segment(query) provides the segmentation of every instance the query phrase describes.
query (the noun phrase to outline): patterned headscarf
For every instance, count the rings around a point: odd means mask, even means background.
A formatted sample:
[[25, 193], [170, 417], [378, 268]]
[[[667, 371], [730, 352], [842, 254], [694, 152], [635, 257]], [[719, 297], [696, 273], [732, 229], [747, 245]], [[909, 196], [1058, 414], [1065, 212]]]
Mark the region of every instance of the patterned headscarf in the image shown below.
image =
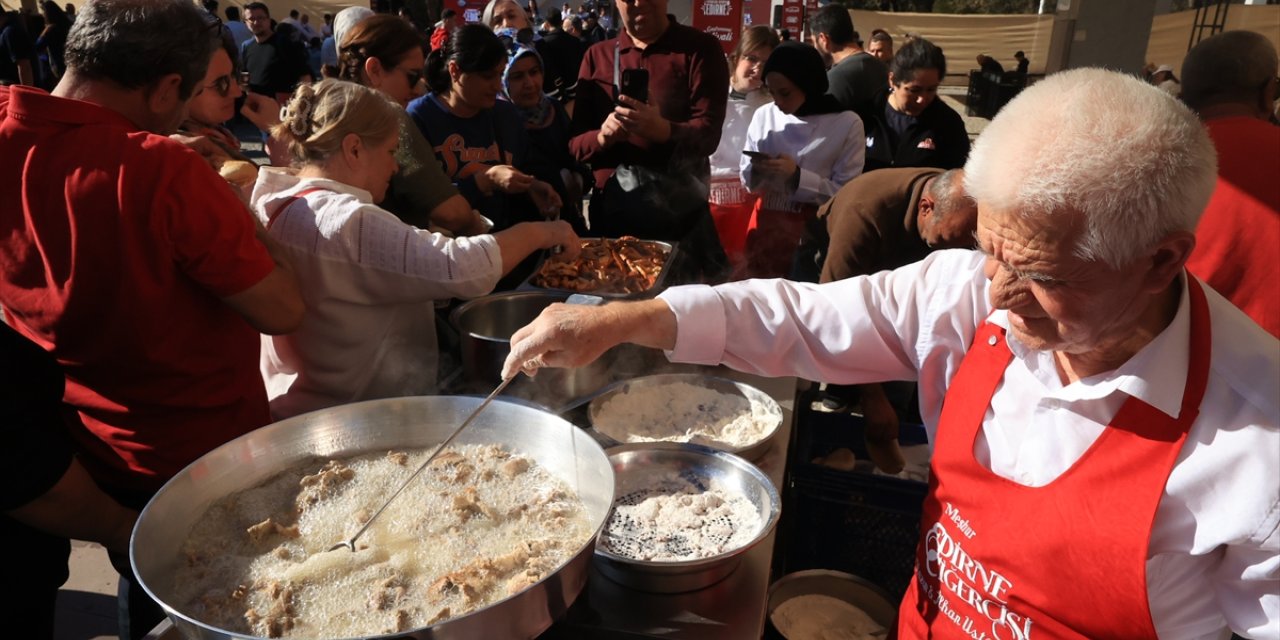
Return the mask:
[[[502, 80], [502, 98], [511, 103], [509, 88], [509, 75], [516, 62], [525, 57], [532, 56], [537, 60], [539, 67], [545, 70], [542, 59], [532, 45], [521, 41], [515, 29], [503, 28], [495, 32], [509, 51], [508, 62], [504, 70]], [[554, 117], [554, 105], [552, 99], [544, 93], [540, 93], [539, 103], [531, 109], [522, 108], [516, 105], [524, 120], [526, 128], [538, 129], [549, 125]]]

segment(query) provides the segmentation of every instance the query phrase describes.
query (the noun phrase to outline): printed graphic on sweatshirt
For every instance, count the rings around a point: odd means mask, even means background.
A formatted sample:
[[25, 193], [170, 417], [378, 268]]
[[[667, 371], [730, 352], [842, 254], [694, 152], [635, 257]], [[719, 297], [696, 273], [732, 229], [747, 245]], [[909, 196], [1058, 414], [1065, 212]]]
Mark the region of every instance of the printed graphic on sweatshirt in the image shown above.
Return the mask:
[[505, 159], [495, 142], [485, 147], [469, 147], [461, 134], [450, 134], [442, 144], [433, 148], [441, 160], [445, 174], [453, 181], [457, 182], [470, 178], [494, 165], [513, 163], [511, 153], [505, 154]]

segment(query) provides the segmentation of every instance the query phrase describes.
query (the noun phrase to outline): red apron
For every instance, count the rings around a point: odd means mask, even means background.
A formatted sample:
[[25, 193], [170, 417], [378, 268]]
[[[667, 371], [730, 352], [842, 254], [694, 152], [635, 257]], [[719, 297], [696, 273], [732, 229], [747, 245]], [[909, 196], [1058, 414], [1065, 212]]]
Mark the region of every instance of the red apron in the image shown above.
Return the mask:
[[745, 246], [755, 204], [758, 197], [748, 192], [737, 175], [726, 178], [713, 178], [710, 185], [709, 202], [711, 214], [718, 235], [734, 273], [745, 272]]
[[790, 276], [793, 259], [798, 248], [807, 222], [816, 218], [817, 205], [790, 203], [785, 196], [770, 198], [766, 196], [756, 200], [746, 241], [747, 278], [786, 278]]
[[1127, 399], [1103, 433], [1071, 468], [1044, 487], [1027, 487], [995, 475], [973, 457], [974, 442], [991, 399], [1012, 356], [1000, 327], [986, 322], [980, 328], [945, 396], [933, 455], [930, 493], [925, 500], [915, 577], [899, 609], [898, 638], [1020, 639], [1025, 638], [1155, 638], [1146, 589], [1146, 565], [1151, 527], [1169, 475], [1204, 395], [1210, 357], [1210, 321], [1201, 284], [1186, 274], [1191, 306], [1189, 366], [1179, 418], [1174, 419], [1136, 398]]

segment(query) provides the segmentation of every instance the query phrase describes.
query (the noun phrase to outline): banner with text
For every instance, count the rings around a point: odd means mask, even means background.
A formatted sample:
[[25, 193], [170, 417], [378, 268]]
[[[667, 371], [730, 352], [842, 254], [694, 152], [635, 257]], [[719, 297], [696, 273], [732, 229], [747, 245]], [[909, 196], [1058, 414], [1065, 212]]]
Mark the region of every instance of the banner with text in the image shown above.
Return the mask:
[[801, 40], [804, 20], [803, 15], [804, 10], [803, 7], [804, 0], [783, 0], [782, 7], [781, 28], [789, 31], [792, 39]]
[[705, 32], [717, 38], [720, 42], [726, 54], [731, 53], [735, 47], [742, 28], [741, 9], [740, 3], [729, 0], [693, 0], [693, 9], [692, 24], [694, 28]]

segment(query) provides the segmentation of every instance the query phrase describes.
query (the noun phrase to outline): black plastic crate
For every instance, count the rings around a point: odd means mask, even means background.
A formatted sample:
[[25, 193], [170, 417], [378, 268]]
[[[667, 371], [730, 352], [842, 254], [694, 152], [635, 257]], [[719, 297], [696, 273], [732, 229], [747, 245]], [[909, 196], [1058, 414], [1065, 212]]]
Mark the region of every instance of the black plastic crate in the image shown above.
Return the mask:
[[[912, 579], [922, 503], [928, 487], [923, 483], [861, 471], [866, 465], [860, 463], [857, 471], [841, 471], [810, 462], [840, 447], [851, 449], [859, 460], [867, 460], [860, 417], [812, 411], [802, 394], [784, 502], [785, 551], [780, 568], [785, 573], [809, 569], [829, 569], [848, 572], [868, 580], [900, 599]], [[900, 430], [900, 446], [924, 445], [926, 436], [922, 426], [904, 424]]]

